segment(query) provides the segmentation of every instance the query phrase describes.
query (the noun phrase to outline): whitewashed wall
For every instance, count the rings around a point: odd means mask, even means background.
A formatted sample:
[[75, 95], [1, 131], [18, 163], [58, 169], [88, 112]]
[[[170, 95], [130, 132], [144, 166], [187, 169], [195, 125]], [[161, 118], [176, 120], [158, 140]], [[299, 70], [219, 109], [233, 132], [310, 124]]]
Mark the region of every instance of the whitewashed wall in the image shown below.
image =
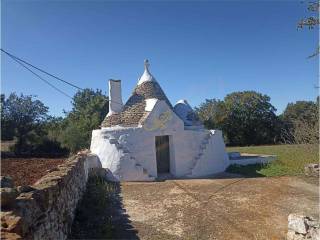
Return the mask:
[[[226, 153], [222, 135], [220, 131], [213, 132], [208, 141], [207, 147], [198, 162], [194, 166], [194, 159], [199, 152], [200, 146], [204, 138], [211, 132], [203, 129], [193, 130], [184, 130], [184, 123], [169, 107], [164, 101], [157, 101], [149, 115], [141, 126], [132, 128], [115, 127], [111, 128], [104, 128], [100, 130], [94, 130], [92, 136], [91, 151], [99, 156], [103, 167], [108, 168], [121, 180], [138, 180], [143, 177], [131, 163], [134, 161], [142, 166], [146, 169], [150, 176], [157, 177], [156, 153], [155, 144], [155, 136], [169, 135], [170, 143], [170, 171], [172, 175], [179, 177], [187, 175], [191, 177], [197, 177], [224, 171], [228, 163], [228, 157]], [[123, 152], [109, 142], [110, 136], [126, 147], [133, 160], [120, 161], [123, 156]], [[165, 113], [166, 119], [165, 124], [158, 122], [160, 113]]]

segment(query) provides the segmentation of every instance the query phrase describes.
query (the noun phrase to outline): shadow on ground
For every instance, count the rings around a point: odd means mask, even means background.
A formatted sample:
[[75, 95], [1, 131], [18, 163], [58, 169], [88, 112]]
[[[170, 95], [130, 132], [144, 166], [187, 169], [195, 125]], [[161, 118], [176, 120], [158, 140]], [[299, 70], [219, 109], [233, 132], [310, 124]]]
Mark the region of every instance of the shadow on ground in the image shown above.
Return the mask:
[[137, 232], [132, 225], [128, 215], [123, 207], [122, 198], [120, 194], [121, 190], [121, 187], [119, 183], [111, 182], [107, 182], [103, 179], [95, 176], [89, 178], [86, 191], [76, 211], [75, 219], [74, 219], [71, 232], [68, 239], [138, 239]]
[[240, 174], [246, 177], [252, 178], [253, 177], [264, 177], [266, 176], [258, 172], [260, 171], [260, 170], [266, 166], [262, 164], [255, 164], [245, 165], [245, 166], [233, 164], [234, 165], [230, 165], [226, 170], [226, 172], [236, 174]]
[[184, 180], [203, 179], [223, 179], [244, 178], [251, 178], [262, 177], [266, 177], [266, 176], [258, 172], [265, 167], [265, 165], [259, 164], [252, 164], [243, 166], [234, 164], [228, 167], [225, 172], [218, 173], [202, 177], [194, 177], [196, 178], [188, 177], [176, 177], [170, 174], [165, 174], [159, 175], [156, 179], [157, 182], [164, 182], [168, 180]]

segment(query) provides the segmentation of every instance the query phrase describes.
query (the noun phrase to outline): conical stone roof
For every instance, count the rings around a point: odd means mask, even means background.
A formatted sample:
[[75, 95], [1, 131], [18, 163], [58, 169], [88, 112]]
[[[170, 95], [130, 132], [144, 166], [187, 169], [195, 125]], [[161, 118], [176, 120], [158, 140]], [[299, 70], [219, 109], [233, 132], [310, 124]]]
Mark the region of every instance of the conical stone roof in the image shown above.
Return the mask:
[[136, 126], [140, 124], [144, 117], [147, 113], [145, 110], [146, 103], [145, 99], [155, 98], [159, 100], [165, 100], [172, 110], [172, 106], [170, 102], [163, 91], [158, 83], [149, 71], [148, 66], [148, 62], [146, 59], [145, 64], [145, 70], [143, 74], [140, 78], [138, 84], [135, 88], [132, 94], [124, 106], [122, 112], [117, 114], [114, 114], [105, 118], [101, 125], [103, 127], [110, 127], [118, 125], [123, 126]]

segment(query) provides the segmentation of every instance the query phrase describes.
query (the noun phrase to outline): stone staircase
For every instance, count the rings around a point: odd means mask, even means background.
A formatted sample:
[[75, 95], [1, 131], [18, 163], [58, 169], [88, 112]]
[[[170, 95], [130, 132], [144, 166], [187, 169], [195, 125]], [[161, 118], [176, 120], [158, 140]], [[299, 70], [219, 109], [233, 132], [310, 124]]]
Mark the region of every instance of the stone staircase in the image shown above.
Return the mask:
[[211, 137], [213, 133], [211, 132], [207, 134], [206, 135], [202, 141], [201, 142], [198, 153], [197, 154], [193, 159], [191, 165], [190, 169], [189, 167], [189, 172], [185, 175], [188, 177], [192, 177], [192, 172], [193, 170], [196, 166], [199, 161], [202, 157], [205, 151], [208, 146], [210, 137]]
[[126, 143], [125, 137], [121, 136], [122, 138], [118, 140], [112, 136], [108, 135], [105, 135], [104, 138], [108, 140], [110, 144], [113, 144], [118, 149], [121, 154], [120, 161], [124, 161], [128, 160], [131, 161], [132, 164], [134, 164], [135, 170], [139, 172], [139, 175], [141, 175], [141, 181], [154, 181], [155, 179], [155, 177], [151, 176], [145, 168], [140, 164], [137, 161], [132, 155], [130, 151], [124, 144], [125, 143]]

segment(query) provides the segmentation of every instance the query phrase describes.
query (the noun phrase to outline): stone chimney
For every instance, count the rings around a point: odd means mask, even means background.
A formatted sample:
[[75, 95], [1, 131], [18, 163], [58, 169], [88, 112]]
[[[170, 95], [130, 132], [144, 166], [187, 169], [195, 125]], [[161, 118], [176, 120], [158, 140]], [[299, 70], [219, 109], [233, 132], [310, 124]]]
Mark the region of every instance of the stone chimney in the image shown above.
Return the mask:
[[116, 80], [110, 79], [109, 82], [109, 111], [107, 115], [107, 116], [111, 116], [112, 114], [119, 113], [122, 111], [123, 106], [121, 92], [121, 80]]

